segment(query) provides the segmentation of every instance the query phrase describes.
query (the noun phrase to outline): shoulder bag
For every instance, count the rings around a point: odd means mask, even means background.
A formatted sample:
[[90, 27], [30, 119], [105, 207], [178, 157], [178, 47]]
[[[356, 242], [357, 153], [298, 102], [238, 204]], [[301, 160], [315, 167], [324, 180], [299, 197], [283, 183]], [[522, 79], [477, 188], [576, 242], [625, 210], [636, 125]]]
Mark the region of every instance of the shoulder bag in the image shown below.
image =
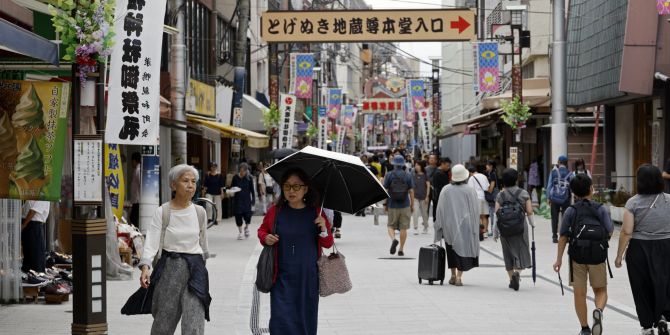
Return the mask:
[[[258, 291], [265, 293], [269, 293], [271, 290], [273, 285], [275, 262], [275, 252], [276, 244], [274, 245], [264, 245], [257, 264], [257, 272], [255, 284]], [[279, 212], [280, 211], [276, 209], [271, 234], [275, 234], [277, 231], [277, 227]]]

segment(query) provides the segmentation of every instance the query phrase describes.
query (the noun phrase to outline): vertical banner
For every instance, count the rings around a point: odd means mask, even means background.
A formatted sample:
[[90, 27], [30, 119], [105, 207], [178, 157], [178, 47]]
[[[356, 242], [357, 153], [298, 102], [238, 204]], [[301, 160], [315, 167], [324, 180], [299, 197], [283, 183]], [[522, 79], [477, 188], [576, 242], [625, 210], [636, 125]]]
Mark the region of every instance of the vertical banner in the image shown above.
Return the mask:
[[311, 53], [292, 53], [290, 58], [291, 62], [291, 76], [290, 89], [298, 99], [312, 99], [312, 87], [314, 60], [314, 55]]
[[296, 98], [294, 95], [286, 94], [281, 93], [280, 96], [280, 108], [279, 139], [279, 148], [291, 148], [293, 143], [294, 121], [295, 114]]
[[[159, 192], [160, 188], [160, 160], [158, 155], [153, 154], [149, 155], [142, 155], [141, 172], [141, 186], [140, 209], [140, 231], [145, 234], [150, 224], [153, 214], [160, 204], [160, 196]], [[152, 145], [150, 148], [154, 148]]]
[[326, 106], [319, 106], [318, 113], [318, 146], [320, 149], [327, 150], [328, 128], [328, 119], [326, 113]]
[[343, 146], [347, 128], [345, 126], [337, 125], [336, 124], [337, 134], [336, 152], [344, 153], [344, 146]]
[[58, 201], [61, 197], [61, 182], [67, 127], [67, 119], [70, 91], [70, 83], [0, 80], [0, 198], [8, 198], [26, 200], [35, 200]]
[[408, 122], [412, 123], [416, 121], [416, 113], [413, 109], [410, 103], [410, 99], [408, 97], [404, 97], [401, 101], [404, 118], [405, 121]]
[[368, 142], [368, 128], [367, 126], [363, 126], [361, 129], [362, 148], [362, 152], [367, 152]]
[[116, 34], [114, 38], [114, 47], [111, 56], [107, 118], [105, 136], [105, 143], [141, 145], [158, 145], [159, 130], [160, 72], [163, 32], [163, 23], [167, 0], [141, 1], [117, 0], [116, 6], [114, 30]]
[[657, 8], [659, 15], [670, 15], [670, 1], [668, 0], [657, 0]]
[[419, 110], [419, 126], [422, 136], [424, 152], [430, 152], [432, 148], [432, 137], [431, 122], [430, 109], [426, 108]]
[[417, 113], [421, 109], [425, 108], [425, 94], [424, 87], [425, 89], [425, 84], [424, 80], [420, 79], [412, 79], [408, 81], [408, 87], [409, 97], [411, 105], [410, 113]]
[[500, 86], [498, 52], [498, 42], [483, 42], [477, 44], [478, 49], [477, 54], [478, 71], [476, 73], [478, 76], [478, 80], [479, 92], [495, 92], [499, 90]]
[[373, 130], [375, 122], [375, 115], [371, 114], [367, 114], [369, 115], [366, 115], [366, 122], [367, 127], [369, 130]]
[[522, 79], [523, 81], [521, 66], [517, 64], [516, 64], [512, 66], [512, 89], [513, 97], [522, 97]]
[[328, 88], [328, 118], [337, 120], [341, 109], [342, 101], [342, 89], [338, 88]]
[[123, 215], [123, 210], [125, 195], [125, 185], [123, 173], [121, 166], [121, 162], [119, 148], [117, 144], [106, 144], [104, 151], [104, 160], [105, 178], [110, 200], [112, 211], [113, 214], [120, 220]]
[[350, 127], [353, 125], [354, 119], [354, 107], [351, 105], [344, 105], [343, 108], [343, 120], [342, 124], [346, 127]]
[[480, 92], [479, 81], [479, 47], [477, 42], [473, 42], [472, 44], [473, 66], [473, 73], [475, 74], [476, 78], [472, 81], [473, 83], [473, 88], [474, 92]]

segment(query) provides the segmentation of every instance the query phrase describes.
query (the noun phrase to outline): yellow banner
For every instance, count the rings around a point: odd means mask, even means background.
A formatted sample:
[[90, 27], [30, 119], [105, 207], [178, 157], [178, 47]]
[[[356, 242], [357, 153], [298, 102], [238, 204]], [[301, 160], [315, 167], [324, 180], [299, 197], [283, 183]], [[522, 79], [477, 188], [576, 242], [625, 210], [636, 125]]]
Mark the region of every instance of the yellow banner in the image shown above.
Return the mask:
[[215, 98], [215, 87], [206, 84], [192, 79], [189, 80], [189, 88], [186, 94], [186, 111], [209, 117], [216, 117]]
[[123, 208], [125, 196], [125, 185], [123, 175], [123, 171], [121, 167], [121, 162], [119, 149], [117, 144], [106, 144], [104, 150], [104, 161], [105, 177], [109, 191], [112, 210], [113, 214], [120, 220], [123, 215]]
[[264, 12], [261, 17], [261, 37], [264, 42], [363, 42], [388, 41], [469, 41], [475, 39], [475, 16], [473, 11], [466, 9], [404, 10], [371, 10], [351, 11], [347, 10], [323, 11], [272, 11]]

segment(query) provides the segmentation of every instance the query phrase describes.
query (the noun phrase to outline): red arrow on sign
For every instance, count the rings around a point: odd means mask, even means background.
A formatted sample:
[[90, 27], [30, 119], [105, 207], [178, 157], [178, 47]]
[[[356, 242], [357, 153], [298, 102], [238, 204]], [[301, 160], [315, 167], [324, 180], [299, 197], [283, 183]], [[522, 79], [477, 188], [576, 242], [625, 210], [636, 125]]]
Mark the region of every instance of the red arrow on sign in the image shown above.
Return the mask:
[[459, 33], [460, 34], [470, 26], [470, 23], [464, 19], [460, 16], [458, 17], [458, 21], [451, 21], [450, 24], [451, 29], [458, 29]]

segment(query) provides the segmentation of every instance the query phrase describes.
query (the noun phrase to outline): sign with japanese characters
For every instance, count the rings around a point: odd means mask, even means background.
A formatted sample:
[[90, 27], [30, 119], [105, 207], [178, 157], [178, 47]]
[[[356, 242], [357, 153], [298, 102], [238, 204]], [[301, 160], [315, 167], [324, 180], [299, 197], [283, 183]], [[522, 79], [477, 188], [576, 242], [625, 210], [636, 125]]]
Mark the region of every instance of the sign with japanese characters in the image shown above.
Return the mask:
[[328, 128], [328, 119], [326, 115], [326, 106], [319, 106], [318, 113], [318, 146], [320, 149], [327, 150]]
[[85, 135], [74, 139], [74, 150], [73, 154], [74, 162], [73, 166], [74, 172], [74, 202], [80, 204], [97, 204], [102, 203], [103, 161], [103, 140], [97, 136]]
[[432, 137], [431, 122], [430, 109], [425, 108], [418, 111], [419, 117], [419, 128], [421, 132], [424, 152], [430, 152], [432, 145]]
[[402, 111], [402, 99], [388, 99], [380, 98], [378, 99], [368, 99], [362, 102], [362, 106], [361, 113], [397, 113]]
[[119, 145], [115, 144], [106, 144], [104, 150], [104, 160], [105, 178], [112, 210], [112, 213], [120, 220], [123, 215], [123, 209], [125, 197], [125, 184], [119, 149]]
[[162, 46], [163, 22], [167, 0], [140, 1], [136, 0], [117, 0], [114, 26], [115, 36], [114, 47], [111, 58], [108, 105], [105, 139], [106, 143], [141, 145], [157, 145], [159, 136], [160, 67]]
[[344, 141], [346, 133], [346, 129], [348, 128], [344, 127], [346, 126], [336, 125], [337, 137], [336, 146], [336, 150], [334, 151], [342, 153], [344, 152]]
[[294, 121], [295, 110], [296, 104], [296, 98], [294, 95], [286, 94], [281, 93], [280, 96], [280, 106], [279, 139], [279, 148], [291, 148], [293, 143]]
[[209, 117], [216, 117], [216, 88], [207, 84], [191, 79], [189, 81], [189, 87], [186, 94], [186, 111]]
[[56, 201], [61, 199], [61, 182], [67, 126], [67, 116], [70, 92], [70, 83], [0, 80], [0, 198]]
[[367, 151], [368, 143], [368, 127], [364, 126], [361, 128], [362, 152], [366, 152]]
[[469, 41], [475, 39], [475, 16], [473, 11], [465, 9], [443, 9], [411, 10], [403, 9], [401, 10], [372, 10], [354, 11], [348, 10], [332, 11], [272, 11], [264, 12], [261, 17], [261, 36], [264, 42], [347, 42], [416, 41]]

